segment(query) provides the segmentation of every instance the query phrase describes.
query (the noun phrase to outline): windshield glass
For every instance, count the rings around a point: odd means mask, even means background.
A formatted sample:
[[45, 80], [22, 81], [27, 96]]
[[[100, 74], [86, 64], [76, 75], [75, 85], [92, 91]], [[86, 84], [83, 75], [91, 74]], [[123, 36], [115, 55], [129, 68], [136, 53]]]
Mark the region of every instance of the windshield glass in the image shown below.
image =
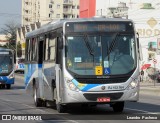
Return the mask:
[[0, 55], [0, 75], [5, 75], [11, 72], [13, 68], [12, 57], [8, 55], [9, 56], [5, 55]]
[[110, 34], [100, 35], [87, 35], [71, 36], [67, 36], [67, 45], [66, 49], [67, 51], [66, 55], [67, 69], [72, 72], [79, 75], [113, 75], [126, 74], [132, 71], [136, 66], [135, 45], [135, 39], [133, 34], [124, 34], [108, 33]]

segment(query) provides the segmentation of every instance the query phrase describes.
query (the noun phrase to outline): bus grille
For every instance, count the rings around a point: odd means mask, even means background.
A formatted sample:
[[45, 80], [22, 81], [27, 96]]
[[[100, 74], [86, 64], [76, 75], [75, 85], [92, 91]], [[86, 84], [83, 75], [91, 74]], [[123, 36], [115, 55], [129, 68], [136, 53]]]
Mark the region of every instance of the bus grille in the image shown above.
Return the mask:
[[86, 99], [91, 101], [95, 101], [98, 99], [96, 98], [103, 97], [108, 97], [112, 100], [117, 100], [122, 97], [123, 93], [124, 92], [119, 92], [117, 93], [101, 93], [91, 94], [85, 93], [83, 94]]
[[83, 79], [79, 78], [75, 79], [80, 83], [87, 84], [108, 84], [117, 83], [121, 83], [125, 82], [130, 78], [128, 77], [125, 77], [121, 78], [104, 78], [106, 79], [102, 78], [104, 79], [98, 78], [91, 78], [93, 79], [89, 78], [90, 79], [87, 78]]

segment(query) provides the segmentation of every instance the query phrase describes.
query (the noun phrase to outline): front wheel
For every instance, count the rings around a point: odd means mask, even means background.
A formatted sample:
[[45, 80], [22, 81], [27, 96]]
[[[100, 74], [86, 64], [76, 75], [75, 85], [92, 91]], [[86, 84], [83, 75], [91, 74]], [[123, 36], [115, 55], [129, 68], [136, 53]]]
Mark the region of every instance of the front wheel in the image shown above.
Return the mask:
[[11, 84], [6, 84], [6, 88], [9, 89], [11, 89]]
[[56, 108], [59, 113], [64, 113], [66, 110], [66, 105], [63, 105], [59, 103], [57, 105], [56, 103]]
[[5, 84], [1, 84], [0, 87], [1, 89], [5, 89]]
[[124, 102], [116, 102], [116, 103], [112, 105], [113, 111], [116, 112], [123, 112], [124, 106]]
[[56, 105], [56, 108], [59, 113], [64, 113], [65, 112], [67, 108], [66, 109], [66, 105], [62, 105], [59, 101], [58, 103], [58, 97], [56, 88], [52, 89], [54, 90], [54, 97]]

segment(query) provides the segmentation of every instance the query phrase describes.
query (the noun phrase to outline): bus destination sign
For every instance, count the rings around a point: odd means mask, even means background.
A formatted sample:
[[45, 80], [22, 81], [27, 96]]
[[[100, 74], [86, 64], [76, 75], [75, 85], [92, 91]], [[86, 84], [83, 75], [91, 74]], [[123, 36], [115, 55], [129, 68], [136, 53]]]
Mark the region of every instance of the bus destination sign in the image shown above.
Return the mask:
[[126, 31], [128, 30], [127, 25], [128, 27], [129, 23], [108, 23], [110, 22], [106, 23], [108, 22], [103, 23], [105, 22], [102, 23], [98, 22], [100, 23], [95, 23], [87, 22], [85, 23], [67, 23], [66, 26], [66, 32], [100, 32], [98, 31], [105, 32], [114, 32], [116, 31], [121, 32]]

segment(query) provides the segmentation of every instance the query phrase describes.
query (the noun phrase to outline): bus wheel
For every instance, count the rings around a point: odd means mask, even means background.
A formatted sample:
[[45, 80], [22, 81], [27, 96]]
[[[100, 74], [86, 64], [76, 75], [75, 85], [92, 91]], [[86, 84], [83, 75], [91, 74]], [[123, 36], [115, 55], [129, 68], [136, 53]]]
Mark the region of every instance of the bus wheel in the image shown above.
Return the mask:
[[33, 89], [34, 93], [33, 91], [34, 102], [36, 107], [42, 107], [43, 105], [43, 101], [39, 98], [37, 98], [37, 90], [35, 86], [34, 87], [34, 91]]
[[11, 84], [6, 84], [6, 88], [9, 89], [11, 88]]
[[113, 111], [116, 112], [122, 112], [124, 108], [124, 102], [116, 102], [116, 103], [112, 105]]
[[59, 113], [64, 113], [66, 108], [65, 106], [59, 103], [57, 105], [56, 103], [56, 108]]
[[3, 89], [5, 88], [5, 84], [0, 84], [0, 88]]

